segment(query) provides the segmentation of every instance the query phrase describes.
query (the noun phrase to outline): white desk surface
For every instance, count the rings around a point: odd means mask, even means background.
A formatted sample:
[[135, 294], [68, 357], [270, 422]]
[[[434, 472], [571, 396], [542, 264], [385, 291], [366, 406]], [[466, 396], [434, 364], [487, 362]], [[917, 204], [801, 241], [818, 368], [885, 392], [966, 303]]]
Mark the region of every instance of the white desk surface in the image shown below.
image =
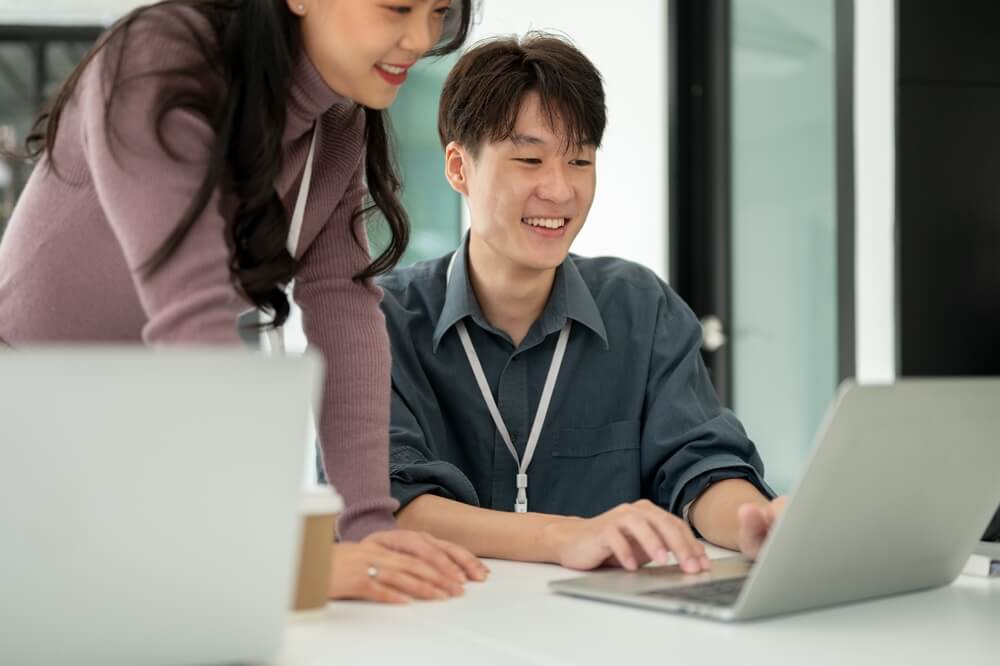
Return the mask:
[[[375, 664], [414, 665], [536, 665], [557, 666], [587, 664], [618, 666], [725, 664], [741, 666], [788, 664], [891, 664], [947, 666], [1000, 666], [1000, 580], [961, 576], [953, 585], [935, 590], [746, 623], [730, 624], [561, 596], [547, 590], [548, 581], [578, 574], [555, 566], [489, 560], [492, 575], [485, 584], [468, 584], [465, 597], [443, 602], [426, 602], [394, 607], [355, 602], [332, 602], [317, 618], [289, 623], [281, 653], [269, 666], [314, 666]], [[726, 553], [715, 549], [713, 557]]]

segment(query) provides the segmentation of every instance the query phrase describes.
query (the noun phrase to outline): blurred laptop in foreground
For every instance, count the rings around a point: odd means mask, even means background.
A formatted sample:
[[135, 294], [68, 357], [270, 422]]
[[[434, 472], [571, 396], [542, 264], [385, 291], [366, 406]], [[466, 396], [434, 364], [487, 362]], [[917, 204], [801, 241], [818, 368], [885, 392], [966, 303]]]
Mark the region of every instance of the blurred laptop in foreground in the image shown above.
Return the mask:
[[203, 350], [169, 351], [103, 348], [0, 353], [0, 541], [0, 590], [0, 663], [88, 666], [148, 666], [265, 661], [277, 651], [291, 601], [309, 406], [320, 388], [321, 366], [315, 357], [270, 358], [241, 351]]

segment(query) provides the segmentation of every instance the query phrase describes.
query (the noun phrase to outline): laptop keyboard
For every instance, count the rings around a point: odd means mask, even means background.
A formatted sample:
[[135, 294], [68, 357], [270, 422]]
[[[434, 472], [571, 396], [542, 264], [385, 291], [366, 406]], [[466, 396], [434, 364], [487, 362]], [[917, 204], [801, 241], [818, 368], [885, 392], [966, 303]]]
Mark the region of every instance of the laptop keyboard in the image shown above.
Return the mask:
[[723, 607], [734, 605], [747, 578], [739, 578], [718, 580], [686, 586], [680, 586], [650, 591], [642, 593], [643, 596], [690, 601]]

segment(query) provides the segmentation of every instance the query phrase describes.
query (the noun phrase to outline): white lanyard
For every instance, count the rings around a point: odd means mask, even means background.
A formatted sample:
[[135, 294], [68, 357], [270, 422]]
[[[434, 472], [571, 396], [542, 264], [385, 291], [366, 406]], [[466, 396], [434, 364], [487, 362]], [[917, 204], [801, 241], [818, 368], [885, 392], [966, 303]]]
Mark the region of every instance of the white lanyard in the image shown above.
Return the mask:
[[[516, 478], [517, 493], [514, 510], [518, 513], [527, 513], [527, 495], [528, 481], [527, 472], [533, 457], [550, 404], [555, 385], [565, 353], [572, 322], [568, 321], [561, 331], [545, 382], [533, 424], [526, 445], [523, 459], [520, 460], [493, 396], [467, 329], [463, 321], [459, 321], [456, 326], [469, 363], [486, 404], [498, 431], [518, 467]], [[461, 247], [453, 256], [448, 268], [447, 280], [449, 284], [457, 252], [462, 252]]]
[[[287, 241], [287, 248], [290, 255], [295, 258], [301, 234], [305, 211], [311, 184], [313, 162], [318, 133], [314, 125], [313, 132], [301, 182], [291, 219]], [[283, 331], [281, 327], [267, 328], [267, 337], [272, 354], [281, 356], [285, 355], [285, 347]]]
[[[286, 246], [290, 255], [295, 258], [298, 247], [311, 183], [314, 155], [317, 142], [317, 130], [314, 123], [313, 132], [301, 182], [290, 222], [288, 238]], [[314, 411], [310, 407], [310, 415], [308, 419], [305, 446], [306, 450], [304, 478], [307, 479], [307, 484], [316, 484], [316, 429]], [[271, 356], [285, 356], [286, 350], [283, 327], [265, 329]]]

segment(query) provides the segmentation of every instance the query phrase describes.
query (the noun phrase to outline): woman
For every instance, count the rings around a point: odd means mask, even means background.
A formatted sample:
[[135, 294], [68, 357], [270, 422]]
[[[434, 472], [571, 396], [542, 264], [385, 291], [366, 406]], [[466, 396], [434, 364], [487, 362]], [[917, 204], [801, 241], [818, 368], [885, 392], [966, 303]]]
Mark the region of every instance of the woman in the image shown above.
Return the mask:
[[[425, 55], [453, 51], [465, 40], [472, 0], [169, 0], [131, 13], [113, 26], [67, 81], [27, 142], [30, 156], [41, 159], [19, 201], [0, 249], [0, 342], [12, 346], [51, 342], [144, 342], [148, 344], [240, 344], [236, 318], [250, 305], [271, 314], [270, 325], [281, 326], [290, 311], [284, 288], [293, 278], [308, 340], [327, 358], [328, 373], [319, 429], [328, 476], [348, 502], [338, 530], [343, 543], [334, 548], [332, 596], [391, 602], [458, 595], [465, 580], [483, 580], [487, 569], [466, 550], [420, 533], [396, 530], [387, 474], [389, 373], [388, 341], [371, 278], [391, 268], [405, 251], [409, 224], [401, 205], [383, 112], [393, 101], [409, 67]], [[362, 207], [365, 191], [391, 228], [391, 243], [373, 262], [368, 254]], [[300, 225], [289, 223], [301, 198]]]

